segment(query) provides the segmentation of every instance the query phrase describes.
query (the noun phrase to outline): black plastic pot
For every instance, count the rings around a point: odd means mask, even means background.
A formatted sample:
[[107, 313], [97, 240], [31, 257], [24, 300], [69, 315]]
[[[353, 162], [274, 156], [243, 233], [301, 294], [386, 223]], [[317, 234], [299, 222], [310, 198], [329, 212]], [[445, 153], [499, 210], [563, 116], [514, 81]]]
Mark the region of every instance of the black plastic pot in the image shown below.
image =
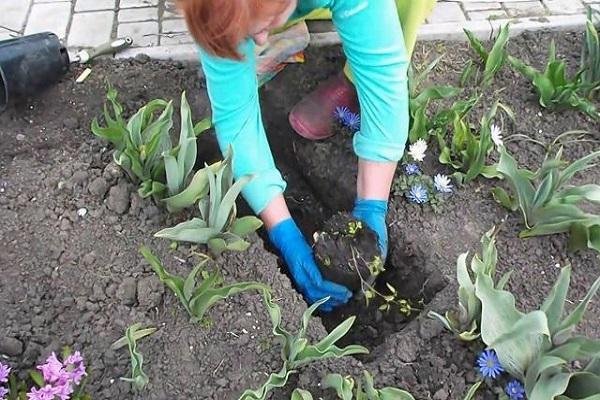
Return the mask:
[[4, 110], [8, 104], [19, 98], [27, 97], [38, 93], [44, 88], [57, 81], [68, 71], [70, 62], [68, 53], [55, 34], [48, 32], [0, 41], [0, 111]]

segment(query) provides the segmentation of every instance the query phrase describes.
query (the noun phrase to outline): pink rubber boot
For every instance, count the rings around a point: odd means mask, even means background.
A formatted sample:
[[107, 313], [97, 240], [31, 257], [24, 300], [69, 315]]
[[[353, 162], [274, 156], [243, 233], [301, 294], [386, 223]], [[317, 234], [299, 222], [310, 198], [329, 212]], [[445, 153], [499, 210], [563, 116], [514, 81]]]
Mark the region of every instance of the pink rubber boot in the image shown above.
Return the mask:
[[289, 121], [294, 130], [301, 136], [310, 140], [321, 140], [333, 136], [334, 114], [336, 107], [346, 107], [356, 114], [359, 110], [358, 100], [355, 87], [346, 77], [344, 73], [340, 72], [326, 81], [319, 84], [315, 90], [306, 96], [298, 103], [294, 107], [289, 115]]

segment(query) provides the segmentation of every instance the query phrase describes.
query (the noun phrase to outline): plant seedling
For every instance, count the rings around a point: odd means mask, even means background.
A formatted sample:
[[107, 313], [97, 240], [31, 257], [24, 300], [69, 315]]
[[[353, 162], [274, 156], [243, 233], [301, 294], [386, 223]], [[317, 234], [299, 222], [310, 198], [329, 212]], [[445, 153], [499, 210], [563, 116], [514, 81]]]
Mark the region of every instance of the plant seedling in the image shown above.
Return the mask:
[[[596, 28], [593, 22], [593, 16], [594, 10], [588, 6], [586, 26], [586, 30], [581, 58], [582, 80], [585, 84], [585, 94], [587, 98], [591, 100], [597, 96], [600, 89], [600, 39]], [[597, 10], [596, 13], [600, 14]]]
[[215, 173], [210, 167], [206, 168], [209, 187], [208, 197], [200, 198], [198, 203], [201, 218], [196, 217], [191, 220], [181, 223], [174, 227], [161, 230], [155, 236], [171, 240], [207, 244], [212, 253], [219, 254], [225, 250], [236, 251], [244, 251], [251, 245], [243, 238], [262, 226], [262, 221], [254, 216], [249, 216], [237, 218], [236, 200], [242, 189], [253, 177], [249, 175], [241, 177], [234, 183], [232, 165], [233, 151], [230, 147], [224, 160]]
[[243, 282], [226, 285], [222, 285], [222, 281], [218, 273], [211, 274], [204, 271], [201, 273], [203, 280], [199, 285], [197, 281], [197, 276], [207, 261], [207, 259], [195, 267], [185, 279], [171, 274], [167, 272], [160, 261], [147, 247], [144, 246], [139, 250], [146, 260], [151, 266], [161, 281], [170, 289], [180, 301], [194, 322], [198, 322], [202, 321], [206, 313], [213, 305], [238, 293], [250, 290], [267, 290], [266, 286], [262, 284], [254, 282]]
[[587, 82], [583, 80], [584, 69], [580, 69], [573, 78], [569, 79], [566, 75], [566, 63], [562, 60], [557, 60], [556, 55], [556, 47], [554, 41], [552, 41], [549, 48], [547, 64], [544, 71], [542, 72], [518, 59], [511, 56], [508, 57], [510, 64], [525, 77], [532, 82], [539, 97], [539, 102], [542, 107], [550, 109], [565, 108], [574, 108], [586, 114], [596, 120], [600, 120], [600, 114], [595, 106], [592, 102], [585, 98], [585, 94], [594, 91], [599, 82], [593, 83]]
[[156, 330], [151, 328], [140, 330], [142, 324], [136, 323], [126, 329], [125, 337], [114, 343], [111, 347], [115, 349], [122, 347], [124, 340], [128, 347], [131, 359], [131, 378], [120, 378], [121, 380], [132, 383], [136, 390], [141, 391], [146, 387], [149, 382], [149, 378], [143, 370], [143, 356], [137, 349], [137, 341], [153, 333]]
[[579, 186], [567, 185], [574, 175], [594, 166], [592, 162], [600, 157], [600, 151], [595, 152], [581, 158], [568, 165], [562, 159], [563, 147], [559, 148], [553, 158], [549, 152], [541, 167], [535, 173], [525, 169], [519, 169], [516, 162], [506, 149], [502, 146], [498, 170], [512, 190], [510, 196], [503, 188], [495, 187], [492, 192], [497, 201], [507, 208], [514, 211], [520, 208], [526, 228], [519, 234], [521, 238], [560, 233], [570, 232], [569, 245], [572, 250], [590, 248], [600, 252], [600, 215], [589, 213], [579, 206], [584, 203], [600, 204], [600, 185], [590, 184]]
[[[483, 78], [481, 83], [484, 87], [490, 85], [496, 75], [502, 68], [505, 64], [508, 56], [507, 54], [506, 47], [509, 39], [510, 29], [510, 24], [506, 24], [501, 27], [497, 37], [491, 49], [488, 51], [483, 44], [471, 31], [464, 29], [466, 35], [472, 48], [478, 55], [481, 62], [484, 66]], [[461, 81], [468, 79], [463, 75]], [[465, 75], [470, 72], [463, 72]], [[464, 71], [469, 71], [469, 67]]]
[[355, 317], [348, 318], [334, 329], [324, 338], [315, 344], [311, 344], [306, 336], [307, 329], [313, 314], [320, 305], [326, 302], [328, 298], [323, 299], [315, 303], [304, 312], [298, 332], [293, 334], [281, 327], [281, 309], [273, 300], [269, 290], [263, 290], [263, 298], [273, 325], [273, 333], [282, 343], [282, 354], [283, 366], [279, 372], [270, 374], [266, 382], [258, 390], [247, 390], [241, 395], [240, 400], [265, 400], [269, 395], [272, 389], [285, 386], [290, 375], [296, 373], [298, 368], [313, 362], [331, 358], [338, 358], [355, 354], [365, 354], [369, 351], [361, 345], [351, 345], [341, 349], [335, 345], [349, 330], [354, 323]]
[[514, 115], [512, 111], [500, 102], [496, 102], [481, 119], [479, 134], [476, 134], [470, 124], [465, 118], [458, 115], [454, 115], [454, 130], [451, 142], [448, 145], [443, 137], [437, 136], [441, 151], [439, 158], [440, 163], [452, 166], [456, 171], [453, 175], [457, 182], [462, 183], [470, 182], [480, 175], [489, 178], [495, 178], [499, 176], [495, 165], [486, 165], [487, 157], [494, 148], [494, 142], [492, 133], [493, 123], [499, 108], [512, 119], [514, 119]]

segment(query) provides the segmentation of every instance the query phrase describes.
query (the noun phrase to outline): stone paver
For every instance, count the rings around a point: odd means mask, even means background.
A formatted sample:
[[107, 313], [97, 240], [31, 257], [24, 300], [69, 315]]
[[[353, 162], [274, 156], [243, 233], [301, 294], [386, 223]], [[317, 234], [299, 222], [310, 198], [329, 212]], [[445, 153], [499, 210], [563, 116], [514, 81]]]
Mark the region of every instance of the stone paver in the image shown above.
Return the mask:
[[5, 0], [7, 4], [0, 6], [0, 26], [6, 30], [21, 31], [24, 27], [27, 15], [31, 4], [31, 0], [21, 0], [15, 1]]
[[482, 10], [467, 12], [467, 14], [470, 20], [484, 20], [503, 19], [508, 18], [506, 11], [502, 9], [495, 9], [491, 10]]
[[482, 10], [501, 9], [502, 7], [501, 3], [496, 1], [475, 1], [471, 2], [466, 2], [462, 4], [465, 11], [477, 11]]
[[509, 16], [514, 17], [527, 17], [541, 15], [545, 15], [546, 11], [541, 1], [528, 1], [526, 2], [521, 2], [512, 4], [508, 10]]
[[69, 45], [75, 47], [81, 47], [96, 46], [110, 41], [111, 37], [114, 18], [114, 11], [100, 11], [96, 12], [78, 13], [74, 14], [68, 38]]
[[428, 18], [427, 21], [430, 23], [461, 22], [466, 20], [465, 15], [461, 7], [458, 3], [439, 3]]
[[158, 21], [148, 21], [144, 22], [124, 23], [118, 26], [118, 37], [129, 36], [133, 37], [136, 44], [138, 47], [154, 46], [158, 45], [159, 37], [159, 25]]
[[113, 10], [116, 5], [116, 0], [76, 0], [75, 7], [75, 12], [89, 11], [108, 10]]
[[69, 24], [71, 16], [71, 2], [54, 2], [52, 3], [36, 3], [32, 6], [24, 33], [27, 35], [46, 31], [50, 31], [56, 34], [61, 39], [66, 38], [68, 24]]
[[556, 14], [576, 14], [585, 12], [585, 5], [578, 0], [544, 0], [544, 5], [551, 13]]
[[[0, 0], [0, 40], [45, 31], [52, 31], [65, 41], [71, 53], [83, 47], [90, 47], [121, 36], [133, 36], [134, 48], [125, 51], [120, 57], [144, 53], [156, 58], [197, 59], [193, 39], [187, 31], [184, 19], [175, 6], [173, 0]], [[463, 28], [467, 28], [483, 39], [493, 36], [502, 25], [511, 22], [511, 34], [516, 35], [524, 31], [542, 29], [581, 29], [585, 22], [585, 7], [589, 6], [600, 11], [600, 0], [439, 0], [435, 9], [419, 33], [420, 39], [438, 39], [465, 40]], [[312, 33], [313, 44], [339, 43], [337, 32]], [[600, 24], [600, 15], [595, 19]]]
[[[121, 0], [120, 3], [120, 8], [126, 8], [147, 7], [156, 7], [158, 6], [159, 0]], [[164, 0], [162, 1], [164, 4]]]
[[12, 31], [2, 28], [0, 28], [0, 40], [5, 40], [13, 38], [15, 35], [16, 34]]
[[174, 33], [185, 32], [187, 31], [187, 27], [184, 19], [171, 19], [171, 20], [167, 20], [163, 21], [162, 26], [162, 32], [165, 33]]
[[139, 8], [123, 9], [119, 11], [118, 18], [118, 23], [129, 22], [137, 22], [153, 20], [158, 21], [159, 17], [159, 11], [157, 7], [147, 7], [145, 8]]

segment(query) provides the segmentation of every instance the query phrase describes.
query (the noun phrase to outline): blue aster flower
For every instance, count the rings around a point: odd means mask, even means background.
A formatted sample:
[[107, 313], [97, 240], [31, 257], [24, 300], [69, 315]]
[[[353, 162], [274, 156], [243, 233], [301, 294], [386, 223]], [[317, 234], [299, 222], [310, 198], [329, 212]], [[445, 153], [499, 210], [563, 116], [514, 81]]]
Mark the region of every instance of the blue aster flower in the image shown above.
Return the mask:
[[404, 170], [405, 174], [409, 176], [416, 175], [420, 175], [421, 173], [420, 167], [415, 163], [409, 163], [405, 165], [404, 166]]
[[525, 399], [525, 390], [521, 382], [520, 382], [516, 380], [511, 380], [507, 385], [505, 388], [505, 393], [509, 396], [510, 400], [520, 400]]
[[479, 368], [479, 371], [484, 378], [489, 378], [494, 379], [498, 377], [504, 370], [500, 364], [499, 360], [495, 351], [490, 349], [482, 352], [477, 360], [477, 364]]
[[360, 130], [361, 119], [359, 114], [351, 113], [353, 112], [348, 112], [346, 115], [345, 120], [343, 120], [343, 124], [349, 129], [353, 132], [358, 132], [356, 131]]
[[351, 113], [348, 107], [343, 106], [339, 106], [335, 108], [334, 115], [335, 118], [338, 122], [343, 123], [347, 120], [347, 115]]
[[425, 203], [429, 200], [429, 196], [427, 191], [422, 185], [418, 184], [411, 187], [410, 190], [407, 195], [408, 200], [412, 203], [421, 204]]

